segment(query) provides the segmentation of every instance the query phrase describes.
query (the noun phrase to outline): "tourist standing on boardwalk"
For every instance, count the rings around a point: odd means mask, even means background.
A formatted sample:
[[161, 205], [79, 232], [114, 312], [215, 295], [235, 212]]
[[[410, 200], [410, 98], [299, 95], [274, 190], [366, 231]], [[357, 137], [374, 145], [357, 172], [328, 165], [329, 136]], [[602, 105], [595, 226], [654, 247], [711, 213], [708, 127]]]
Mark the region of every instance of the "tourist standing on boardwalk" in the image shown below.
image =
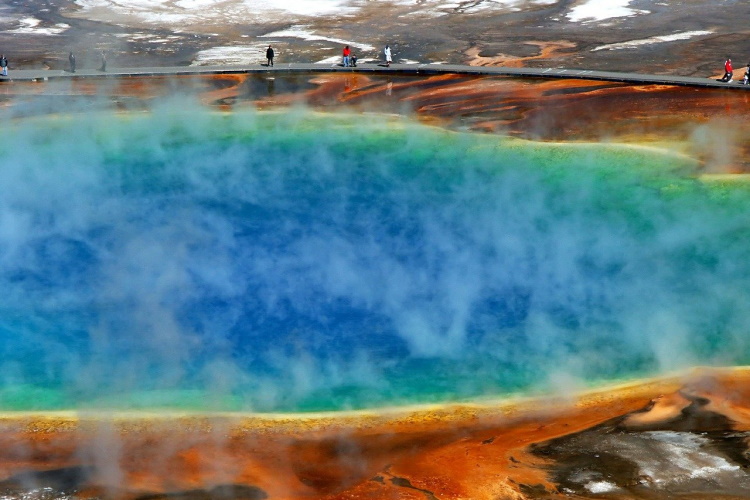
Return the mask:
[[350, 65], [350, 56], [351, 52], [350, 47], [346, 45], [343, 50], [343, 66], [345, 67], [349, 67]]
[[75, 57], [72, 51], [69, 53], [69, 57], [70, 71], [73, 73], [75, 73]]
[[0, 56], [0, 68], [2, 68], [2, 76], [8, 76], [8, 70], [7, 72], [8, 66], [8, 61], [4, 54], [3, 54], [1, 55]]
[[100, 71], [105, 72], [106, 72], [106, 64], [107, 66], [106, 56], [104, 51], [101, 51], [101, 64]]
[[389, 45], [386, 45], [384, 49], [384, 53], [386, 65], [387, 66], [389, 67], [392, 61], [392, 54]]
[[728, 56], [725, 62], [725, 72], [724, 76], [720, 79], [720, 81], [725, 82], [730, 82], [732, 81], [733, 73], [733, 69], [732, 65], [731, 60]]
[[266, 51], [267, 65], [269, 67], [273, 67], [274, 51], [271, 45], [270, 44]]

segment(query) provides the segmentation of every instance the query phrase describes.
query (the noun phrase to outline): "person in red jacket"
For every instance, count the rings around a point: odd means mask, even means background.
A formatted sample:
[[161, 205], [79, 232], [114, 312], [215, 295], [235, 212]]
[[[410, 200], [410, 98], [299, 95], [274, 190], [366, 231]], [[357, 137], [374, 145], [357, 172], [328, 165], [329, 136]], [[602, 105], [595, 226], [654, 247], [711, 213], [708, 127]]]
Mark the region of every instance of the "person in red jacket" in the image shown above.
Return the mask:
[[347, 44], [343, 50], [343, 66], [345, 67], [349, 67], [350, 65], [350, 56], [351, 52], [350, 48]]
[[731, 60], [728, 56], [725, 62], [725, 73], [723, 77], [722, 77], [720, 81], [726, 82], [730, 82], [732, 81], [733, 73], [733, 69], [732, 65]]

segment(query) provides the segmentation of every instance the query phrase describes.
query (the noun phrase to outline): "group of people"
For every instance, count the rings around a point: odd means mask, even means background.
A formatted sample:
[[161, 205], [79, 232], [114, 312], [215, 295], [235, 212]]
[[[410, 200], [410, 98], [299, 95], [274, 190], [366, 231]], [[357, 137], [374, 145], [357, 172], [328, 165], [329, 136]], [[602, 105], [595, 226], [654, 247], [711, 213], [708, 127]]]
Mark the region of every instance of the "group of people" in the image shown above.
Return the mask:
[[352, 52], [349, 46], [350, 45], [346, 45], [343, 50], [342, 55], [343, 53], [343, 67], [356, 67], [357, 58], [356, 54], [352, 54]]
[[[343, 50], [343, 67], [357, 67], [357, 56], [353, 53], [347, 44]], [[727, 57], [724, 65], [725, 75], [717, 81], [725, 82], [729, 83], [733, 81], [733, 67], [731, 58]], [[0, 57], [0, 76], [8, 76], [8, 60], [3, 53]], [[272, 67], [275, 54], [273, 47], [269, 45], [266, 51], [267, 66]], [[389, 67], [392, 61], [392, 54], [390, 46], [386, 44], [384, 51], [385, 66]], [[747, 85], [750, 84], [750, 62], [748, 62], [743, 80], [739, 83]], [[69, 52], [69, 57], [70, 71], [74, 73], [76, 70], [76, 61], [73, 52]], [[106, 71], [106, 57], [103, 51], [101, 52], [102, 64], [99, 71]]]
[[[346, 45], [343, 50], [343, 67], [357, 67], [357, 58], [356, 54], [353, 54], [349, 45]], [[266, 50], [266, 66], [273, 67], [274, 63], [275, 52], [271, 44]], [[392, 53], [389, 45], [385, 45], [384, 52], [385, 65], [389, 67], [392, 62]], [[74, 62], [71, 62], [71, 65], [74, 69]]]
[[[357, 67], [357, 56], [351, 52], [350, 46], [346, 45], [343, 51], [343, 65], [346, 67]], [[8, 76], [8, 61], [3, 53], [0, 57], [0, 76]], [[270, 44], [266, 51], [267, 66], [273, 67], [275, 52]], [[74, 54], [71, 50], [68, 57], [69, 63], [69, 72], [76, 73], [76, 59]], [[386, 44], [384, 51], [386, 65], [389, 66], [392, 61], [392, 56], [390, 47]], [[101, 64], [100, 71], [106, 71], [107, 60], [103, 50], [101, 53]]]
[[[74, 53], [71, 51], [68, 58], [69, 60], [69, 67], [70, 65], [69, 71], [75, 74], [76, 70], [76, 59]], [[106, 72], [107, 63], [105, 51], [100, 51], [101, 61], [101, 65], [98, 71]]]
[[[3, 53], [0, 57], [0, 76], [8, 77], [8, 60]], [[76, 70], [76, 59], [74, 54], [71, 50], [68, 57], [69, 65], [69, 71], [75, 74]], [[99, 70], [105, 72], [107, 66], [106, 55], [104, 51], [101, 51], [101, 65]]]
[[[357, 67], [357, 58], [356, 54], [353, 54], [348, 44], [344, 48], [342, 53], [343, 57], [343, 67]], [[384, 51], [385, 65], [390, 66], [392, 59], [392, 53], [389, 45], [385, 45]]]
[[[718, 81], [726, 82], [729, 83], [733, 81], [733, 67], [732, 63], [731, 58], [727, 57], [726, 61], [724, 66], [725, 72], [724, 76], [720, 79]], [[740, 83], [746, 85], [750, 84], [750, 62], [748, 62], [743, 79]]]

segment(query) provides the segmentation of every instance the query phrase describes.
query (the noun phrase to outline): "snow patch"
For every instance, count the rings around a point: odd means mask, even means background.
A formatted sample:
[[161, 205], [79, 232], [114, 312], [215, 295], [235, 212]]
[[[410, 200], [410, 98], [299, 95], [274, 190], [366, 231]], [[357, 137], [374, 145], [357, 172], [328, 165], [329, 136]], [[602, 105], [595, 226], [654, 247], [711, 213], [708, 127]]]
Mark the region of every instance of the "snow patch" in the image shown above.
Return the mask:
[[[215, 47], [198, 52], [190, 66], [236, 65], [241, 66], [258, 65], [267, 61], [265, 56], [268, 45], [264, 43], [259, 43], [250, 45], [232, 46]], [[277, 57], [279, 54], [278, 49], [275, 49]]]
[[[611, 437], [608, 441], [607, 446], [618, 447], [618, 453], [624, 458], [637, 464], [639, 468], [639, 474], [650, 477], [655, 485], [663, 489], [692, 480], [702, 481], [708, 479], [720, 482], [733, 482], [739, 477], [744, 476], [744, 472], [739, 465], [733, 464], [719, 451], [713, 448], [711, 440], [703, 436], [688, 432], [668, 431], [649, 431], [641, 434], [632, 442], [616, 442]], [[644, 449], [649, 452], [644, 454]]]
[[589, 492], [594, 494], [609, 493], [618, 490], [618, 487], [614, 484], [610, 482], [601, 480], [603, 481], [592, 481], [586, 484], [585, 487]]
[[70, 25], [63, 23], [59, 23], [50, 27], [40, 27], [41, 21], [38, 19], [31, 17], [19, 19], [18, 23], [21, 25], [17, 28], [5, 31], [7, 32], [5, 33], [39, 35], [58, 35], [70, 28]]
[[551, 5], [557, 3], [558, 0], [532, 0], [528, 1], [524, 0], [487, 0], [475, 3], [468, 7], [460, 10], [465, 13], [474, 13], [498, 10], [507, 10], [518, 11], [522, 10], [522, 7], [529, 5]]
[[347, 13], [353, 9], [347, 6], [347, 0], [311, 0], [297, 1], [275, 0], [208, 0], [76, 0], [77, 5], [81, 7], [84, 13], [110, 14], [132, 16], [143, 22], [153, 24], [170, 23], [190, 23], [246, 19], [263, 20], [280, 15], [302, 17], [312, 17]]
[[315, 62], [314, 64], [330, 64], [332, 65], [341, 64], [343, 59], [342, 56], [331, 56]]
[[531, 5], [549, 5], [557, 3], [558, 0], [482, 0], [471, 2], [459, 2], [448, 0], [423, 0], [419, 1], [411, 0], [393, 0], [391, 3], [395, 6], [414, 7], [418, 10], [428, 11], [437, 9], [445, 11], [448, 10], [453, 10], [465, 13], [470, 13], [483, 12], [493, 10], [521, 10], [523, 7]]
[[[308, 18], [323, 17], [352, 18], [355, 23], [359, 11], [370, 2], [363, 0], [203, 0], [75, 0], [83, 16], [91, 19], [110, 22], [114, 17], [121, 17], [126, 25], [138, 24], [169, 25], [171, 29], [178, 29], [182, 26], [213, 24], [223, 24], [274, 21], [283, 20], [290, 23], [303, 22]], [[491, 12], [518, 11], [542, 5], [553, 5], [560, 0], [474, 0], [470, 2], [451, 0], [382, 0], [382, 5], [402, 10], [401, 15], [432, 18], [453, 14], [479, 14]]]
[[556, 3], [560, 0], [481, 0], [470, 2], [459, 2], [448, 0], [423, 0], [419, 1], [411, 0], [394, 0], [390, 3], [395, 7], [405, 7], [410, 9], [410, 12], [404, 14], [405, 16], [435, 18], [451, 14], [471, 14], [506, 11], [520, 11], [529, 6], [544, 5], [551, 5]]
[[128, 41], [135, 42], [163, 43], [168, 43], [173, 42], [180, 39], [180, 37], [172, 35], [170, 36], [160, 36], [155, 34], [141, 33], [133, 33], [131, 34], [118, 34], [117, 37], [123, 37], [128, 39]]
[[[711, 478], [723, 473], [740, 471], [740, 466], [729, 463], [724, 457], [707, 452], [703, 448], [709, 444], [709, 440], [701, 436], [683, 432], [661, 431], [648, 432], [650, 438], [660, 443], [665, 454], [671, 457], [672, 465], [682, 470], [691, 478]], [[653, 474], [657, 474], [657, 471], [649, 471]]]
[[260, 36], [262, 38], [298, 38], [310, 41], [325, 41], [335, 43], [342, 46], [347, 45], [365, 50], [375, 50], [374, 46], [365, 43], [357, 42], [315, 34], [307, 30], [307, 26], [291, 26], [289, 29], [277, 31], [265, 34]]
[[629, 6], [632, 0], [586, 0], [585, 2], [574, 7], [570, 11], [567, 15], [568, 19], [572, 22], [594, 22], [621, 17], [627, 17], [639, 14], [648, 14], [650, 11], [632, 9]]
[[699, 36], [711, 35], [713, 31], [702, 30], [700, 31], [692, 31], [677, 33], [669, 35], [654, 36], [649, 38], [603, 45], [591, 49], [591, 51], [608, 50], [617, 50], [633, 48], [644, 45], [684, 40]]

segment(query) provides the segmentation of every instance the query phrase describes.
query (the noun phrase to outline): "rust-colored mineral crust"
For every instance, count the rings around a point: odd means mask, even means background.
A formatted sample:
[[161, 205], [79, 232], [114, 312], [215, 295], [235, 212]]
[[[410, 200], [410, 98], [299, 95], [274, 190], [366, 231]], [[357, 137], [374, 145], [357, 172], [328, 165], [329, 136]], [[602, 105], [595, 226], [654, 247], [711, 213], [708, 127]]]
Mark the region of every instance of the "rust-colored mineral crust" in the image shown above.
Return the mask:
[[[640, 382], [608, 388], [565, 399], [523, 399], [511, 401], [324, 414], [268, 415], [214, 414], [3, 414], [0, 420], [0, 474], [10, 479], [0, 484], [6, 490], [30, 484], [76, 490], [81, 498], [105, 495], [121, 498], [155, 497], [161, 495], [220, 497], [222, 492], [238, 497], [303, 499], [458, 498], [475, 499], [557, 497], [560, 490], [553, 473], [555, 460], [535, 451], [535, 447], [615, 422], [628, 433], [685, 424], [679, 417], [698, 400], [702, 417], [718, 415], [731, 421], [732, 432], [750, 429], [750, 372], [743, 369], [726, 370], [701, 370], [682, 376]], [[662, 498], [657, 492], [648, 498]]]

